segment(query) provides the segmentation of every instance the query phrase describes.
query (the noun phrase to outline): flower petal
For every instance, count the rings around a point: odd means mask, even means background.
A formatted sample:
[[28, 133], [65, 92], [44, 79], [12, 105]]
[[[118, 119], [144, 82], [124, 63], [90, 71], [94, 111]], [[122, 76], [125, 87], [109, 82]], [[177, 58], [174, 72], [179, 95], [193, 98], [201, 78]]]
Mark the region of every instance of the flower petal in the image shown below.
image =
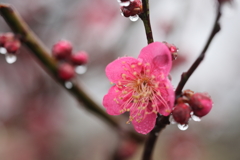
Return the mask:
[[146, 62], [150, 63], [153, 69], [156, 70], [163, 72], [167, 76], [171, 69], [172, 63], [171, 53], [166, 45], [162, 43], [158, 42], [153, 42], [155, 43], [152, 43], [142, 49], [140, 54], [138, 58], [142, 59], [145, 63]]
[[109, 91], [108, 94], [105, 95], [103, 99], [103, 105], [106, 109], [108, 114], [113, 115], [118, 115], [123, 114], [119, 111], [123, 108], [121, 108], [122, 101], [118, 99], [115, 100], [115, 98], [119, 96], [121, 93], [116, 86], [112, 86]]
[[121, 79], [122, 79], [122, 74], [127, 74], [128, 76], [130, 71], [131, 73], [131, 65], [135, 63], [136, 65], [139, 61], [135, 58], [131, 57], [123, 57], [121, 58], [120, 58], [114, 61], [107, 65], [106, 70], [105, 69], [106, 73], [106, 74], [108, 78], [111, 82], [116, 83]]
[[171, 83], [168, 79], [164, 80], [166, 82], [161, 82], [165, 84], [160, 87], [161, 96], [165, 101], [166, 102], [168, 107], [167, 107], [160, 103], [158, 107], [158, 111], [161, 115], [166, 116], [168, 116], [171, 112], [174, 105], [175, 97], [174, 91]]
[[132, 121], [132, 125], [133, 124], [135, 129], [138, 133], [145, 134], [149, 133], [154, 127], [156, 122], [156, 117], [157, 117], [155, 113], [150, 113], [152, 114], [147, 114], [144, 119], [140, 122], [138, 122], [134, 120]]

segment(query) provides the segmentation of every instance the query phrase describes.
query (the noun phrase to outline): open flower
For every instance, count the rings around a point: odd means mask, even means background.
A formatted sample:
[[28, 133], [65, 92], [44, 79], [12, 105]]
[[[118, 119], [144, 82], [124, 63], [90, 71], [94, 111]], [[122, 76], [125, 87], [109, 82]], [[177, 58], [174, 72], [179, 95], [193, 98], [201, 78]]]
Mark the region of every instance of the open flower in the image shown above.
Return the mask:
[[128, 111], [130, 112], [130, 117], [128, 123], [132, 122], [136, 131], [140, 133], [145, 134], [149, 133], [154, 127], [156, 122], [157, 112], [164, 116], [168, 116], [171, 113], [174, 102], [174, 92], [171, 84], [168, 78], [168, 75], [172, 65], [172, 60], [171, 53], [166, 45], [159, 42], [155, 42], [150, 44], [146, 47], [142, 49], [140, 54], [137, 59], [132, 57], [123, 57], [116, 60], [110, 63], [106, 68], [106, 74], [109, 80], [116, 85], [111, 87], [107, 95], [104, 96], [103, 100], [103, 104], [107, 111], [111, 115], [118, 115]]

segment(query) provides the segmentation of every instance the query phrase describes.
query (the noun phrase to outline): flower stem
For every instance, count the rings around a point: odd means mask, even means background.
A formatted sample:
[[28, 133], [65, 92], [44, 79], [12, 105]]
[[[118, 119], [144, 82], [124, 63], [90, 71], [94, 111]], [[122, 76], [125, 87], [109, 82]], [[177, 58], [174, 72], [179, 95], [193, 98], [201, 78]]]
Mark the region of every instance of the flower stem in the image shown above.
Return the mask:
[[121, 132], [120, 135], [124, 137], [125, 136], [129, 136], [139, 142], [143, 140], [144, 139], [134, 132], [122, 130], [117, 121], [110, 116], [98, 106], [98, 104], [93, 101], [87, 93], [83, 90], [81, 86], [76, 84], [77, 83], [72, 82], [73, 86], [69, 89], [65, 88], [65, 81], [61, 80], [58, 76], [57, 67], [57, 62], [50, 55], [50, 53], [39, 39], [31, 30], [18, 13], [14, 8], [7, 4], [0, 3], [0, 13], [5, 20], [8, 24], [15, 34], [19, 36], [22, 43], [38, 58], [42, 65], [42, 66], [52, 77], [54, 79], [60, 84], [69, 92], [88, 110], [97, 115], [119, 132]]
[[220, 31], [220, 27], [219, 20], [221, 16], [221, 5], [218, 5], [217, 14], [214, 24], [213, 28], [205, 46], [202, 52], [201, 53], [192, 65], [187, 72], [183, 72], [181, 76], [181, 79], [179, 83], [175, 92], [176, 99], [181, 95], [182, 91], [183, 88], [188, 80], [192, 74], [196, 69], [202, 61], [204, 58], [207, 50], [211, 42], [216, 34]]
[[144, 12], [139, 15], [139, 16], [142, 20], [144, 24], [146, 35], [148, 43], [149, 44], [153, 42], [154, 40], [153, 41], [153, 36], [151, 26], [149, 12], [149, 0], [142, 0], [143, 11]]

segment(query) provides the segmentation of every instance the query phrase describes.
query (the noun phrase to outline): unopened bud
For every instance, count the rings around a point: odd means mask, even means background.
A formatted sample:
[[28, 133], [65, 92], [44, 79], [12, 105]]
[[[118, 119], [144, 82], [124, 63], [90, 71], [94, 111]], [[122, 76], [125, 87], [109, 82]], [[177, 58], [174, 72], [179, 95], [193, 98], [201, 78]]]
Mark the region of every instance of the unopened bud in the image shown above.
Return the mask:
[[210, 97], [205, 93], [196, 93], [192, 95], [190, 99], [189, 104], [191, 106], [194, 113], [194, 115], [199, 116], [197, 117], [202, 117], [208, 114], [212, 108], [213, 103]]
[[142, 4], [141, 0], [135, 0], [133, 1], [128, 1], [131, 3], [127, 6], [122, 6], [121, 8], [122, 14], [126, 17], [128, 17], [138, 15], [142, 13], [143, 12], [142, 8]]
[[21, 45], [20, 41], [17, 39], [15, 39], [11, 41], [7, 41], [4, 45], [5, 50], [6, 49], [8, 53], [14, 53], [12, 54], [16, 53], [19, 49]]
[[170, 52], [171, 52], [172, 56], [172, 60], [176, 60], [178, 55], [178, 52], [179, 50], [175, 45], [167, 43], [168, 42], [162, 42], [165, 43], [167, 47], [168, 47]]
[[67, 63], [63, 63], [65, 64], [61, 64], [58, 69], [58, 74], [59, 78], [61, 78], [63, 80], [68, 80], [72, 79], [75, 75], [75, 71], [73, 66]]
[[63, 40], [62, 40], [58, 42], [53, 46], [52, 51], [53, 56], [57, 59], [60, 60], [69, 58], [72, 52], [72, 45], [69, 41]]
[[87, 63], [88, 61], [88, 54], [86, 52], [82, 51], [76, 53], [72, 55], [71, 56], [71, 62], [75, 65], [82, 65]]
[[0, 46], [3, 47], [4, 46], [6, 42], [11, 41], [14, 39], [14, 34], [10, 32], [5, 33], [1, 34], [0, 35]]
[[174, 108], [172, 112], [172, 115], [175, 121], [178, 123], [183, 125], [184, 124], [188, 124], [189, 118], [191, 117], [190, 112], [191, 114], [191, 109], [187, 104], [183, 103], [178, 103]]
[[188, 89], [183, 91], [183, 96], [185, 96], [190, 99], [194, 93], [194, 92]]

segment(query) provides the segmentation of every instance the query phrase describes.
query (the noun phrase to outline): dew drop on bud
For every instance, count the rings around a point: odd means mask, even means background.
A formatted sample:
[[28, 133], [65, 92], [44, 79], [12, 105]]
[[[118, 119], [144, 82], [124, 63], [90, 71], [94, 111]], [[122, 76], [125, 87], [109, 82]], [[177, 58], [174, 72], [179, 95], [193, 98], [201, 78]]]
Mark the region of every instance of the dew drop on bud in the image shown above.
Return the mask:
[[183, 131], [187, 130], [188, 129], [188, 125], [186, 124], [180, 125], [182, 124], [178, 124], [178, 128]]
[[72, 82], [68, 81], [65, 82], [65, 86], [67, 89], [71, 89], [73, 86]]
[[133, 22], [137, 21], [139, 18], [139, 16], [137, 15], [133, 15], [135, 16], [130, 16], [129, 19]]
[[125, 1], [127, 2], [120, 2], [120, 6], [127, 7], [130, 5], [130, 1]]
[[81, 66], [77, 66], [75, 69], [76, 73], [79, 74], [83, 74], [87, 71], [87, 67], [82, 65]]
[[6, 54], [7, 52], [7, 51], [4, 47], [0, 47], [0, 54]]
[[130, 2], [134, 2], [134, 0], [130, 0]]
[[121, 9], [120, 10], [121, 17], [122, 15], [124, 18], [124, 15]]
[[15, 62], [16, 62], [17, 58], [17, 56], [12, 54], [6, 54], [5, 58], [7, 63], [11, 64]]
[[176, 124], [176, 122], [173, 117], [172, 114], [169, 118], [170, 123], [172, 124]]
[[200, 122], [202, 120], [197, 116], [193, 115], [190, 117], [194, 120], [192, 121]]

